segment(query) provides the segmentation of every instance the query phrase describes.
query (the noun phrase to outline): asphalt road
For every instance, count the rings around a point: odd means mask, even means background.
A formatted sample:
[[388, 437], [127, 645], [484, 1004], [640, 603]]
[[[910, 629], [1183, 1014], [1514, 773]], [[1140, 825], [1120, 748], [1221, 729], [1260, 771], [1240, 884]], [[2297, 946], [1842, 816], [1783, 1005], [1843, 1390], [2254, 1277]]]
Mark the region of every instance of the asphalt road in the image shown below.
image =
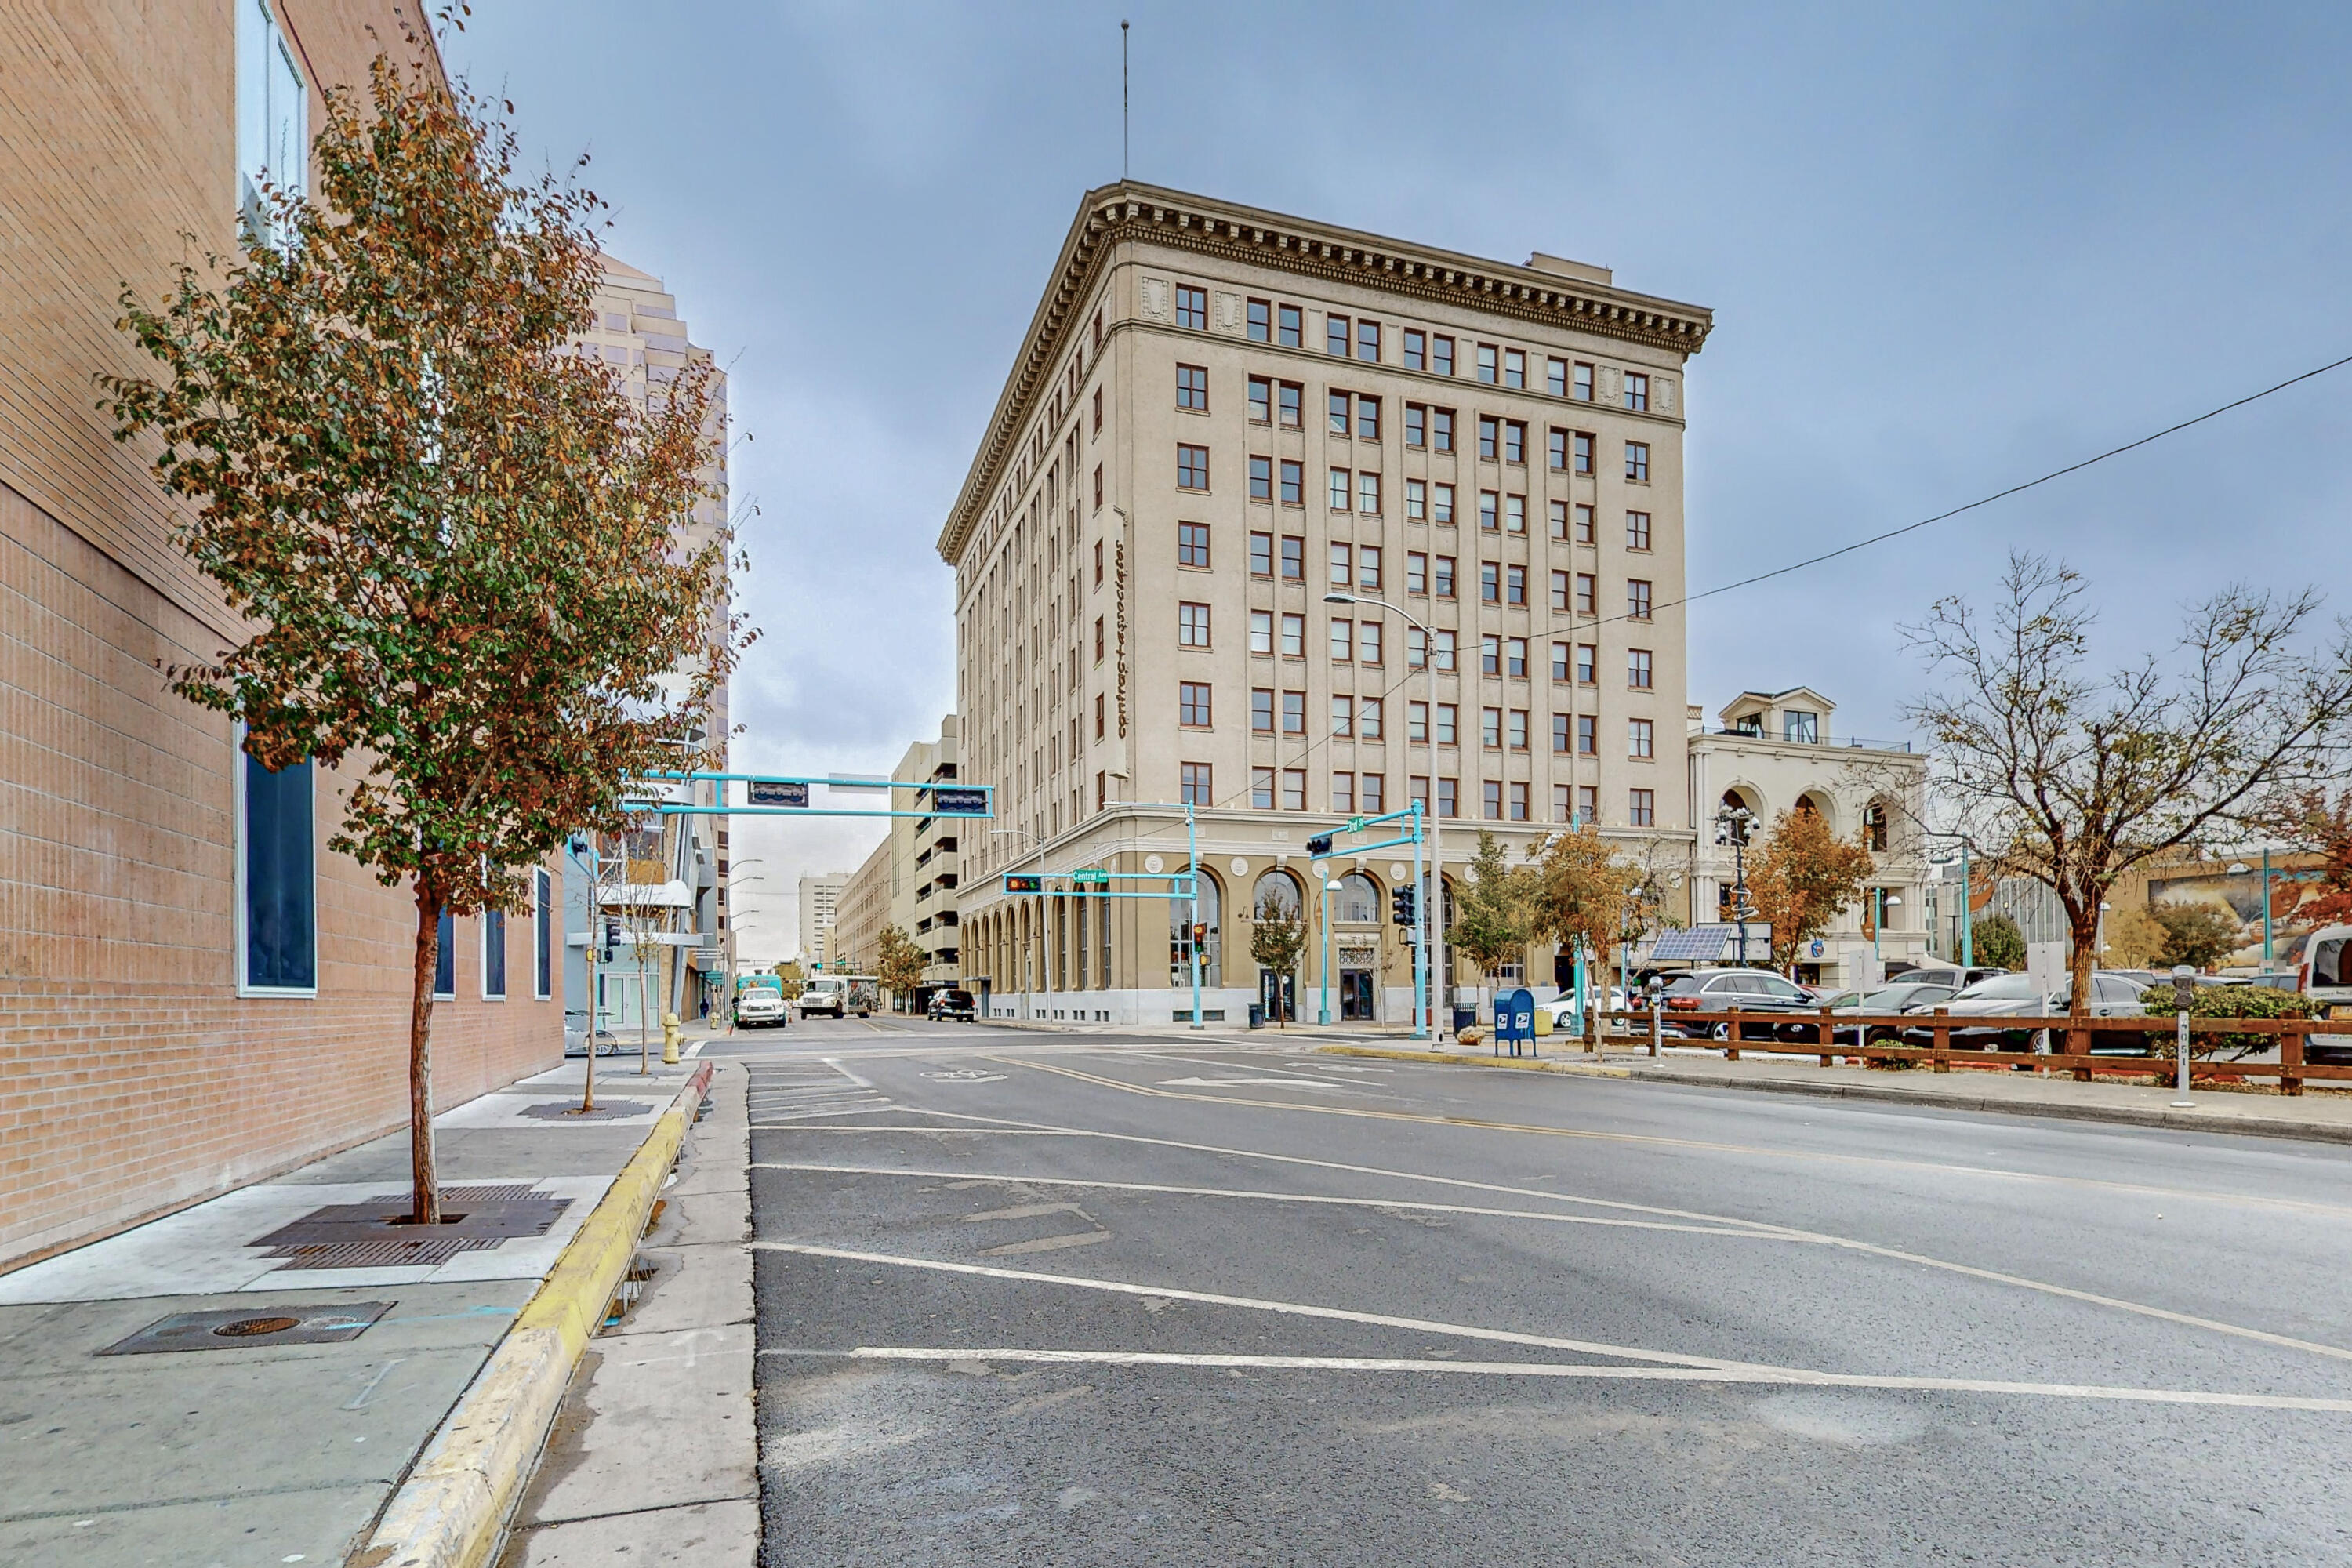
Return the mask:
[[2352, 1150], [1319, 1056], [1282, 1045], [1052, 1036], [880, 1019], [806, 1025], [735, 1046], [750, 1064], [765, 1562], [778, 1568], [860, 1564], [2128, 1563], [2342, 1563], [2352, 1560]]

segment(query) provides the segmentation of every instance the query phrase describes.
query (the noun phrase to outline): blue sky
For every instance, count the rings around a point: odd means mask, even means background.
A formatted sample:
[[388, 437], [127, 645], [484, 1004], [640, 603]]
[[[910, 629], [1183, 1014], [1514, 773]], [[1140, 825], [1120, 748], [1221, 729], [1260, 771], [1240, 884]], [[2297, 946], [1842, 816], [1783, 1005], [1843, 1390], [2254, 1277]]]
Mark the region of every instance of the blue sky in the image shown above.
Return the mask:
[[[1081, 192], [1119, 173], [1119, 17], [1132, 17], [1135, 177], [1513, 261], [1537, 248], [1612, 266], [1624, 286], [1713, 307], [1717, 327], [1689, 374], [1689, 579], [1701, 590], [1948, 508], [2352, 353], [2346, 165], [2352, 157], [2352, 7], [2087, 5], [1673, 7], [1132, 5], [892, 6], [482, 0], [447, 57], [489, 95], [510, 98], [525, 148], [560, 163], [590, 153], [589, 182], [614, 205], [614, 252], [667, 279], [692, 329], [731, 369], [738, 499], [757, 500], [744, 604], [765, 632], [736, 687], [740, 760], [757, 767], [881, 771], [953, 704], [950, 578], [931, 547]], [[2107, 658], [2164, 643], [2182, 599], [2231, 579], [2289, 589], [2343, 579], [2352, 367], [2111, 464], [1809, 573], [1693, 607], [1691, 699], [1713, 710], [1741, 688], [1811, 684], [1837, 700], [1845, 733], [1900, 738], [1921, 671], [1895, 631], [1941, 593], [1981, 594], [2012, 546], [2056, 552], [2092, 578]], [[852, 867], [873, 833], [812, 824], [754, 837], [786, 875], [814, 859]]]

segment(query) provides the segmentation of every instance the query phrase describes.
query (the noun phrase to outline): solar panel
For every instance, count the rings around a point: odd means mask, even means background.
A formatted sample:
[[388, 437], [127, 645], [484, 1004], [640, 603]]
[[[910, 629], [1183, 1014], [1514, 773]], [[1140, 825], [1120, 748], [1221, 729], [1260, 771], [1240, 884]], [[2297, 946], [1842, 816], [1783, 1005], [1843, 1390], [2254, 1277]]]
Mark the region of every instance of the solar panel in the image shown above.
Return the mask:
[[[1737, 957], [1739, 929], [1736, 924], [1706, 924], [1679, 931], [1670, 930], [1660, 934], [1648, 960], [1654, 963], [1676, 962], [1715, 964]], [[1768, 957], [1770, 948], [1770, 923], [1750, 921], [1746, 927], [1748, 956], [1751, 961]]]
[[1651, 955], [1652, 962], [1696, 962], [1714, 963], [1720, 958], [1727, 936], [1736, 934], [1732, 928], [1717, 925], [1703, 925], [1683, 930], [1670, 930], [1661, 933]]

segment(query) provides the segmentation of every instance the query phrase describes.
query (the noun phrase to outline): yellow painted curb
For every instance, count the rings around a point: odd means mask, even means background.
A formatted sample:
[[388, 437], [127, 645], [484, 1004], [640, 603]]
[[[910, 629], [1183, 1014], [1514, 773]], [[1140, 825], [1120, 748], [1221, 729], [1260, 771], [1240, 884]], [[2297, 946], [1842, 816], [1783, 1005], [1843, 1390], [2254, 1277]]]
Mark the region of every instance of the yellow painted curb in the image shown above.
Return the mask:
[[1630, 1068], [1535, 1058], [1482, 1057], [1472, 1054], [1338, 1045], [1316, 1047], [1318, 1053], [1440, 1064], [1507, 1068], [1570, 1075], [1630, 1079], [1633, 1075]]
[[683, 1142], [691, 1107], [686, 1103], [688, 1085], [610, 1187], [434, 1436], [385, 1510], [365, 1549], [350, 1559], [352, 1568], [478, 1568], [489, 1559], [532, 1471], [570, 1378], [631, 1263], [655, 1199]]

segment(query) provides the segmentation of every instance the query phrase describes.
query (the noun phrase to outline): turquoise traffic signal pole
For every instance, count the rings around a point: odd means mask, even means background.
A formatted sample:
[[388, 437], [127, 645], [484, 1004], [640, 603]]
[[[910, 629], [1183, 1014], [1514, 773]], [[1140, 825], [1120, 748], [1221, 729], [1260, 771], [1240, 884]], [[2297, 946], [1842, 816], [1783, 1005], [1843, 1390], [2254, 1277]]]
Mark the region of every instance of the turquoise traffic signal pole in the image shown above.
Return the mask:
[[1190, 942], [1192, 1012], [1190, 1028], [1202, 1031], [1205, 1026], [1202, 1008], [1202, 932], [1199, 916], [1198, 892], [1200, 878], [1196, 827], [1193, 806], [1188, 803], [1186, 808], [1191, 897]]

